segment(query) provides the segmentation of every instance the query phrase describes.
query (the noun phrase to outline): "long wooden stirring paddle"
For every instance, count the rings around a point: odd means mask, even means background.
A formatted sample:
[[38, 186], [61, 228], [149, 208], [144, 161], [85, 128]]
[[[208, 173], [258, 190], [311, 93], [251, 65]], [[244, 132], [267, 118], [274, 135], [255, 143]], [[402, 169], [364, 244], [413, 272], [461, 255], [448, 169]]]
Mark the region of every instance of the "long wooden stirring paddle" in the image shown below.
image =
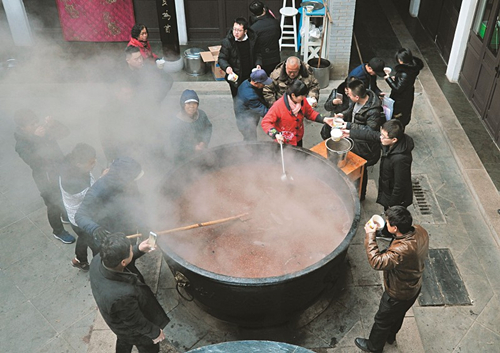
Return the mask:
[[[228, 222], [232, 220], [239, 219], [242, 221], [245, 221], [249, 219], [249, 213], [243, 213], [238, 215], [226, 218], [205, 222], [190, 225], [176, 228], [162, 231], [155, 233], [158, 235], [163, 235], [174, 232], [192, 229], [202, 227], [223, 223]], [[135, 238], [142, 236], [141, 232], [136, 234], [125, 236], [130, 239]]]

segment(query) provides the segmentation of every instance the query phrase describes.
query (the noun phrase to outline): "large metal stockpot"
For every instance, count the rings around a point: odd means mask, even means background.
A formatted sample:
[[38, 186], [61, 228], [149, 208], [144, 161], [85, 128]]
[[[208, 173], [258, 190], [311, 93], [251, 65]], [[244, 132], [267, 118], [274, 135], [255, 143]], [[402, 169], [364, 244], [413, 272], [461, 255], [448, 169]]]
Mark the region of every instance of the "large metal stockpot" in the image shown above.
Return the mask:
[[[193, 300], [207, 312], [220, 319], [247, 326], [262, 326], [278, 324], [286, 321], [293, 315], [301, 312], [314, 303], [326, 288], [334, 285], [341, 269], [349, 245], [356, 232], [360, 216], [360, 206], [356, 191], [352, 183], [336, 165], [320, 156], [306, 149], [286, 145], [286, 155], [294, 168], [301, 168], [321, 182], [322, 187], [329, 187], [338, 194], [350, 215], [351, 224], [339, 246], [319, 261], [298, 271], [280, 276], [260, 278], [245, 278], [223, 275], [205, 270], [188, 262], [173, 251], [163, 237], [158, 238], [158, 242], [164, 254], [165, 259], [176, 280], [179, 294], [188, 300]], [[219, 146], [197, 155], [167, 174], [161, 186], [161, 197], [164, 203], [158, 212], [165, 214], [171, 211], [176, 201], [190, 185], [207, 173], [213, 173], [222, 169], [257, 162], [280, 165], [280, 155], [279, 144], [272, 142], [255, 142]], [[280, 178], [280, 174], [269, 177]]]

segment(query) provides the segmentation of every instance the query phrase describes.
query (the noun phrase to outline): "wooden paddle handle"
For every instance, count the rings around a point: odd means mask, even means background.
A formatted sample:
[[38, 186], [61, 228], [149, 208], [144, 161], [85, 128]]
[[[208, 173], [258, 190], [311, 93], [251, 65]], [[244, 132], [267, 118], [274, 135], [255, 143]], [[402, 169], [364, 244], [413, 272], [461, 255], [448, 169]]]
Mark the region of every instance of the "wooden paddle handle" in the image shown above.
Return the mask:
[[[163, 235], [174, 232], [179, 231], [187, 230], [201, 227], [213, 225], [222, 223], [230, 221], [236, 219], [244, 217], [249, 215], [249, 213], [243, 213], [238, 215], [226, 218], [200, 223], [190, 225], [162, 231], [158, 232], [155, 233], [158, 235]], [[127, 238], [131, 239], [140, 237], [143, 234], [137, 233], [138, 234], [128, 235]]]

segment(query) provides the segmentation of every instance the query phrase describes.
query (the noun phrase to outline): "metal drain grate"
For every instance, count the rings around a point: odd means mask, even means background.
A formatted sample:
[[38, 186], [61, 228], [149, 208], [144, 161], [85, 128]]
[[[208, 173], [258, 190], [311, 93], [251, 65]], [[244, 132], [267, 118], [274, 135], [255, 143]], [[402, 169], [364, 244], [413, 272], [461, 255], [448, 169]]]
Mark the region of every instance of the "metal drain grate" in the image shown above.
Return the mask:
[[418, 223], [425, 224], [445, 224], [446, 220], [438, 203], [434, 192], [426, 175], [424, 174], [412, 175], [413, 203], [415, 218], [418, 219]]
[[422, 215], [430, 215], [432, 214], [431, 207], [428, 202], [427, 203], [426, 196], [424, 190], [423, 190], [419, 180], [412, 180], [412, 186], [413, 190], [414, 198], [416, 201], [415, 205], [417, 206], [419, 210]]
[[425, 263], [425, 269], [423, 275], [422, 286], [422, 290], [418, 299], [420, 306], [471, 305], [471, 301], [464, 283], [461, 277], [450, 250], [446, 248], [444, 249], [430, 249], [428, 258]]

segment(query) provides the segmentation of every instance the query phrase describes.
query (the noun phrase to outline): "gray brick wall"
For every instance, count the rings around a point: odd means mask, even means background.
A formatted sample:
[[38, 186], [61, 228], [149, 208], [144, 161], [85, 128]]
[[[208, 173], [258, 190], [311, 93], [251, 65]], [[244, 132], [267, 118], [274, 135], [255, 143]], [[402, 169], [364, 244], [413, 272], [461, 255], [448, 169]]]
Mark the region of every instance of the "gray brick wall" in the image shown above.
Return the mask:
[[348, 73], [351, 47], [356, 0], [328, 0], [328, 5], [333, 22], [334, 23], [330, 23], [329, 46], [328, 58], [332, 64], [330, 75], [330, 79], [342, 79], [346, 77]]

